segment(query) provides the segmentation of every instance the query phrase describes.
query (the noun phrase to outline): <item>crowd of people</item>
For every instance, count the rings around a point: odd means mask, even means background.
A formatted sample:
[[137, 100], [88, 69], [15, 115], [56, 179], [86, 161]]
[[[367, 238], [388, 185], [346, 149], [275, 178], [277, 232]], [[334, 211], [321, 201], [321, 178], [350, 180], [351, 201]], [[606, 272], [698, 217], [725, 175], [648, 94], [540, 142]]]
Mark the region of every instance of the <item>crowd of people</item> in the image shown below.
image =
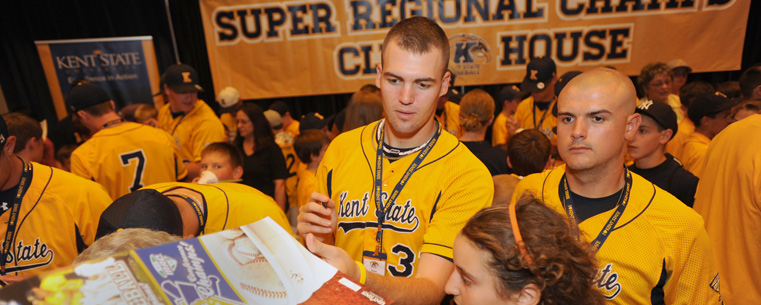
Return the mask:
[[744, 70], [738, 81], [718, 84], [687, 80], [692, 70], [683, 60], [647, 64], [635, 80], [608, 66], [559, 74], [551, 57], [532, 58], [520, 85], [506, 85], [495, 97], [478, 88], [464, 93], [456, 91], [447, 36], [433, 20], [414, 16], [397, 23], [386, 35], [375, 81], [353, 93], [346, 109], [327, 117], [315, 112], [297, 116], [286, 102], [274, 102], [267, 110], [256, 103], [243, 101], [235, 87], [223, 88], [217, 98], [222, 110], [216, 112], [197, 96], [202, 89], [195, 68], [181, 62], [167, 68], [161, 78], [162, 106], [142, 104], [119, 109], [104, 89], [87, 80], [77, 80], [65, 98], [76, 146], [53, 143], [34, 119], [19, 113], [3, 114], [0, 124], [0, 193], [3, 244], [0, 277], [7, 284], [75, 262], [230, 229], [270, 217], [311, 251], [354, 279], [401, 304], [643, 304], [743, 304], [761, 300], [761, 288], [754, 276], [761, 271], [759, 233], [761, 229], [761, 143], [754, 135], [761, 127], [761, 65]]

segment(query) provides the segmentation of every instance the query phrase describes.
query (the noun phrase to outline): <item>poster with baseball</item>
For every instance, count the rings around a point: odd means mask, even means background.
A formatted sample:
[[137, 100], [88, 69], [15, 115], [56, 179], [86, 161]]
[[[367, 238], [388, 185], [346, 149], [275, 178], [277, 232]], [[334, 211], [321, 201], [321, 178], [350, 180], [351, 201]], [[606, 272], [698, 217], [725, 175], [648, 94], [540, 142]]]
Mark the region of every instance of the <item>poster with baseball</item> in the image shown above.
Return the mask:
[[273, 305], [278, 304], [388, 304], [392, 302], [363, 287], [308, 251], [269, 217], [255, 223], [225, 231], [179, 242], [118, 254], [108, 258], [90, 261], [51, 272], [0, 289], [0, 304], [259, 304]]

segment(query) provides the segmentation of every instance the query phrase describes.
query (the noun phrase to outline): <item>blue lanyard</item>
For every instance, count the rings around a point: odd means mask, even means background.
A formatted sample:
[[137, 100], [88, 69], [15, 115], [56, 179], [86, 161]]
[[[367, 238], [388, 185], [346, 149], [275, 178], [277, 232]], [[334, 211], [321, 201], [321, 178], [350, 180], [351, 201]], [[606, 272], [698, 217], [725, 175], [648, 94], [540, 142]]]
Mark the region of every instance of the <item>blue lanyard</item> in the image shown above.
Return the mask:
[[18, 186], [18, 190], [11, 207], [11, 212], [7, 226], [2, 253], [2, 258], [0, 258], [0, 274], [5, 275], [5, 266], [8, 254], [13, 249], [14, 237], [21, 204], [32, 178], [32, 164], [24, 161], [19, 158], [23, 164], [23, 169]]
[[204, 234], [205, 227], [207, 216], [206, 209], [201, 207], [196, 201], [188, 196], [183, 194], [175, 193], [173, 194], [168, 194], [165, 196], [174, 196], [179, 197], [183, 199], [189, 203], [193, 208], [198, 218], [199, 224], [199, 231], [196, 236]]
[[[632, 182], [632, 177], [631, 172], [625, 169], [625, 179], [624, 194], [619, 199], [616, 205], [616, 209], [598, 235], [591, 244], [594, 251], [597, 252], [609, 236], [616, 224], [620, 219], [628, 203], [631, 192]], [[564, 188], [563, 192], [564, 196], [561, 199], [562, 203], [569, 218], [576, 224], [576, 216], [567, 180], [565, 174], [564, 174], [561, 180], [561, 184]]]
[[382, 236], [383, 224], [386, 217], [395, 203], [398, 196], [406, 184], [425, 158], [433, 148], [442, 132], [441, 124], [438, 124], [436, 132], [428, 143], [417, 155], [393, 190], [391, 194], [388, 198], [385, 205], [381, 197], [382, 189], [383, 144], [384, 134], [383, 125], [379, 123], [377, 128], [380, 128], [380, 138], [377, 144], [376, 155], [376, 159], [375, 178], [373, 187], [374, 193], [374, 198], [376, 206], [376, 215], [378, 218], [378, 230], [376, 234], [376, 241], [377, 243], [375, 251], [376, 256], [380, 254], [382, 245]]

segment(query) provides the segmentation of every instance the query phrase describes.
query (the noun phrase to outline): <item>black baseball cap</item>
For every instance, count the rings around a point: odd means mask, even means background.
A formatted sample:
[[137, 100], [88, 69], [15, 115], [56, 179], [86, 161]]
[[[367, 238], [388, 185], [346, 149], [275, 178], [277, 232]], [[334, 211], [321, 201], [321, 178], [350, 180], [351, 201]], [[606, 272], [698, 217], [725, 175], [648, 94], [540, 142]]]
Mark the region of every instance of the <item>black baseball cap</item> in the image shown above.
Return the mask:
[[95, 105], [111, 100], [111, 99], [106, 91], [93, 83], [83, 83], [72, 88], [68, 95], [67, 94], [66, 102], [70, 111], [75, 112], [89, 107]]
[[299, 127], [299, 131], [302, 132], [306, 130], [313, 129], [319, 130], [326, 126], [326, 121], [323, 116], [318, 113], [309, 113], [305, 115], [301, 118]]
[[0, 149], [2, 149], [4, 144], [6, 140], [9, 136], [9, 131], [7, 127], [7, 124], [1, 114], [0, 116]]
[[521, 92], [517, 86], [511, 85], [505, 85], [500, 91], [497, 97], [497, 103], [502, 103], [507, 100], [511, 100], [518, 99], [522, 100], [528, 96], [525, 92]]
[[640, 105], [635, 110], [635, 112], [647, 116], [651, 118], [664, 129], [671, 129], [672, 131], [671, 139], [674, 137], [678, 130], [677, 116], [671, 106], [667, 104], [646, 99], [641, 101]]
[[552, 79], [556, 74], [556, 66], [554, 61], [550, 57], [546, 57], [535, 58], [530, 61], [527, 66], [526, 74], [520, 88], [523, 91], [534, 93], [544, 90], [548, 86]]
[[122, 229], [133, 228], [145, 228], [160, 231], [179, 236], [183, 236], [183, 224], [181, 215], [179, 210], [173, 201], [166, 196], [155, 190], [151, 189], [143, 189], [125, 195], [115, 200], [101, 215], [96, 234], [96, 239]]
[[269, 109], [272, 110], [276, 111], [282, 116], [284, 116], [286, 112], [289, 112], [290, 110], [289, 106], [283, 101], [277, 101], [270, 105]]
[[697, 122], [705, 116], [710, 116], [729, 109], [738, 104], [738, 100], [732, 100], [728, 98], [723, 94], [719, 92], [715, 92], [714, 94], [700, 94], [696, 96], [689, 106], [687, 115], [693, 122]]
[[166, 84], [170, 89], [178, 93], [198, 92], [203, 90], [199, 83], [199, 79], [198, 74], [194, 68], [188, 65], [181, 63], [170, 65], [162, 76], [161, 80], [162, 84]]

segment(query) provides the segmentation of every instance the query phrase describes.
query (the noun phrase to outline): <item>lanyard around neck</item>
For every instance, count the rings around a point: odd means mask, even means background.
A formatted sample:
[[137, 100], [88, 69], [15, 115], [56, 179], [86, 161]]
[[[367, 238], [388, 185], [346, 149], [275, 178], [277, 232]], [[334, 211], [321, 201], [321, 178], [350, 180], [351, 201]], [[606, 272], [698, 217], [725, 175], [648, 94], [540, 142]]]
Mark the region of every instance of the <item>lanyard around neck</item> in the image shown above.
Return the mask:
[[14, 242], [14, 237], [21, 204], [24, 196], [30, 185], [32, 177], [32, 164], [24, 161], [19, 158], [23, 164], [23, 169], [18, 186], [18, 190], [12, 204], [3, 245], [2, 256], [0, 259], [0, 274], [5, 275], [5, 266], [9, 253], [12, 251]]
[[376, 234], [376, 239], [377, 243], [375, 253], [376, 257], [380, 253], [382, 245], [382, 234], [383, 224], [387, 215], [395, 203], [396, 199], [406, 184], [425, 158], [430, 152], [435, 145], [442, 132], [442, 126], [438, 124], [436, 132], [426, 145], [417, 155], [405, 172], [388, 197], [384, 206], [382, 195], [382, 188], [383, 184], [382, 179], [383, 153], [384, 125], [382, 120], [378, 125], [380, 136], [376, 150], [376, 164], [373, 189], [376, 208], [376, 215], [378, 218], [378, 230]]
[[[600, 249], [615, 227], [615, 226], [620, 219], [628, 203], [630, 197], [632, 184], [632, 177], [631, 172], [627, 169], [625, 169], [625, 180], [624, 193], [619, 198], [614, 212], [595, 239], [591, 243], [593, 249], [596, 253]], [[560, 198], [565, 209], [566, 213], [573, 223], [577, 223], [576, 214], [565, 173], [560, 182], [563, 189], [563, 196]]]
[[183, 194], [177, 193], [172, 193], [165, 196], [174, 196], [179, 197], [183, 199], [189, 203], [195, 212], [199, 222], [199, 230], [196, 235], [196, 236], [204, 234], [205, 226], [207, 218], [206, 207], [200, 205], [204, 203], [199, 203], [195, 200], [189, 196]]

